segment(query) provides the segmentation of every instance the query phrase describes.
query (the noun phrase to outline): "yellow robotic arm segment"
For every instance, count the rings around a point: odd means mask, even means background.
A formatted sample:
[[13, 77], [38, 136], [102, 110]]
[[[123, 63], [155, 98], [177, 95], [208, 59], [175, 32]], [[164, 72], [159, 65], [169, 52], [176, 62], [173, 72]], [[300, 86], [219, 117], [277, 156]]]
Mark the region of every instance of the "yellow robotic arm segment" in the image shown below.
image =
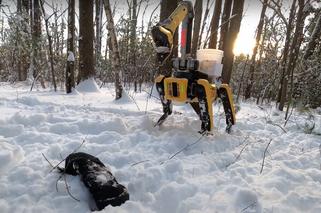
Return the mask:
[[173, 35], [178, 27], [182, 22], [189, 12], [189, 5], [188, 3], [183, 1], [178, 6], [168, 18], [162, 23], [165, 23], [161, 26], [171, 31]]
[[163, 20], [151, 29], [152, 38], [156, 47], [156, 51], [158, 55], [158, 60], [161, 62], [166, 59], [167, 56], [169, 55], [173, 48], [173, 39], [175, 32], [180, 24], [185, 22], [185, 25], [188, 26], [192, 24], [192, 19], [194, 15], [193, 7], [191, 2], [187, 1], [182, 1], [169, 17], [167, 19]]

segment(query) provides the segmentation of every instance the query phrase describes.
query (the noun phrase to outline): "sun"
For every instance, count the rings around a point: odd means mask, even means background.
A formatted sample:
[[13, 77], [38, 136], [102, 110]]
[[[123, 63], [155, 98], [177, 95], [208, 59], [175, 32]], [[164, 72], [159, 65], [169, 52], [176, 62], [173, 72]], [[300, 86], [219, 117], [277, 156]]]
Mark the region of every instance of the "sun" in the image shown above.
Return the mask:
[[254, 48], [255, 46], [255, 40], [251, 35], [243, 33], [239, 33], [235, 42], [233, 51], [235, 55], [239, 55], [243, 54], [246, 55], [250, 55], [251, 57]]

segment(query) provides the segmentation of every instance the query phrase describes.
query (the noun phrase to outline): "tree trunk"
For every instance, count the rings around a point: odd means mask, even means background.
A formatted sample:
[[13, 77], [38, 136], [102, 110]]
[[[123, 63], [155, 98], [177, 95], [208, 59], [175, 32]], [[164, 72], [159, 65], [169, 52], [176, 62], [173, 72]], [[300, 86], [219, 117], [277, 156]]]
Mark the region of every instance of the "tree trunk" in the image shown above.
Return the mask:
[[[162, 74], [167, 76], [171, 75], [172, 71], [172, 66], [171, 61], [172, 57], [177, 57], [178, 55], [178, 34], [177, 29], [175, 33], [174, 32], [173, 49], [171, 54], [167, 59], [167, 60], [163, 62], [162, 66], [160, 66], [160, 73], [158, 74]], [[163, 0], [161, 1], [160, 16], [160, 21], [163, 21], [168, 18], [171, 14], [176, 8], [178, 4], [178, 0]]]
[[137, 67], [136, 69], [136, 41], [137, 43], [136, 39], [137, 35], [136, 36], [137, 18], [137, 0], [132, 0], [132, 8], [129, 8], [132, 10], [131, 15], [130, 35], [130, 54], [129, 58], [130, 70], [129, 72], [133, 75], [134, 79], [134, 91], [137, 92], [137, 83], [139, 79]]
[[94, 52], [93, 45], [94, 37], [93, 14], [93, 1], [84, 0], [80, 0], [79, 3], [79, 76], [78, 80], [82, 81], [86, 80], [95, 76], [94, 61]]
[[95, 0], [95, 22], [96, 26], [95, 45], [95, 64], [96, 70], [99, 74], [99, 77], [101, 77], [101, 57], [101, 52], [102, 34], [102, 24], [103, 6], [103, 0]]
[[218, 34], [218, 30], [220, 18], [222, 4], [222, 0], [216, 0], [215, 2], [215, 6], [214, 11], [211, 22], [211, 31], [209, 43], [209, 48], [211, 48], [216, 49], [217, 45]]
[[231, 78], [232, 71], [234, 59], [234, 55], [233, 50], [235, 41], [239, 32], [243, 13], [244, 1], [245, 0], [234, 0], [232, 15], [235, 16], [230, 22], [230, 26], [228, 32], [226, 36], [226, 41], [224, 45], [224, 55], [223, 64], [222, 79], [223, 83], [229, 83]]
[[251, 59], [251, 63], [249, 72], [250, 74], [249, 82], [247, 85], [245, 93], [245, 100], [249, 99], [251, 96], [251, 92], [254, 82], [254, 77], [256, 61], [256, 57], [259, 45], [260, 45], [260, 42], [263, 29], [265, 14], [267, 7], [268, 0], [264, 0], [261, 12], [259, 23], [257, 28], [256, 41], [255, 48], [254, 46], [253, 53]]
[[113, 66], [115, 74], [115, 82], [116, 100], [121, 99], [123, 90], [121, 82], [121, 76], [122, 70], [118, 45], [115, 29], [115, 27], [112, 14], [109, 0], [104, 0], [105, 14], [106, 12], [107, 22], [107, 29], [110, 36], [112, 52]]
[[[202, 48], [201, 47], [201, 46], [203, 35], [204, 30], [206, 25], [206, 21], [208, 17], [208, 14], [210, 10], [210, 4], [209, 6], [210, 0], [207, 0], [206, 4], [206, 8], [204, 13], [202, 26], [201, 29], [199, 36], [198, 49]], [[205, 40], [203, 44], [203, 48], [205, 48], [207, 44], [208, 38], [209, 29], [206, 34]]]
[[241, 91], [243, 83], [245, 71], [249, 60], [249, 55], [247, 55], [242, 71], [241, 78], [239, 82], [238, 88], [237, 92], [236, 103], [239, 103], [239, 98]]
[[68, 0], [68, 31], [67, 50], [67, 58], [66, 77], [66, 85], [65, 83], [67, 93], [71, 93], [73, 88], [75, 87], [74, 69], [75, 59], [75, 50], [74, 46], [75, 42], [75, 0]]
[[[192, 52], [191, 50], [192, 57], [194, 57], [196, 56], [196, 52], [198, 48], [198, 44], [200, 29], [200, 27], [202, 19], [202, 8], [203, 0], [197, 0], [195, 1], [194, 10], [195, 14], [194, 21], [193, 33], [192, 42]], [[204, 22], [205, 20], [206, 16], [205, 18], [204, 16]]]
[[54, 87], [54, 91], [57, 91], [56, 79], [55, 75], [54, 64], [54, 57], [52, 41], [52, 37], [49, 30], [49, 21], [45, 13], [44, 5], [43, 0], [40, 0], [40, 3], [42, 11], [44, 18], [46, 30], [49, 46], [49, 51], [50, 65], [52, 78], [52, 82]]
[[310, 39], [305, 52], [304, 55], [304, 60], [307, 60], [313, 53], [317, 43], [320, 38], [321, 30], [321, 12], [320, 10], [319, 15], [316, 24], [313, 31]]
[[[287, 98], [288, 81], [291, 74], [293, 73], [299, 53], [300, 48], [304, 37], [303, 33], [304, 27], [304, 23], [306, 16], [305, 12], [304, 11], [305, 1], [303, 0], [298, 0], [299, 6], [299, 8], [297, 14], [296, 28], [295, 31], [291, 45], [290, 50], [289, 61], [284, 79], [283, 84], [283, 89], [281, 94], [282, 94], [279, 106], [279, 110], [282, 112]], [[291, 93], [290, 98], [290, 100], [292, 95]]]
[[285, 90], [283, 88], [285, 75], [287, 62], [288, 60], [289, 49], [290, 49], [291, 36], [293, 29], [293, 24], [295, 16], [295, 14], [296, 0], [293, 0], [292, 5], [290, 11], [289, 20], [287, 24], [286, 36], [285, 41], [283, 52], [283, 55], [281, 63], [281, 69], [280, 86], [277, 99], [277, 101], [279, 104], [281, 100], [281, 96], [282, 96], [286, 95], [281, 92]]
[[39, 0], [33, 0], [32, 10], [31, 14], [32, 26], [32, 33], [33, 53], [31, 58], [32, 68], [32, 75], [34, 79], [35, 79], [39, 78], [40, 74], [40, 66], [39, 62], [40, 58], [41, 42], [41, 15], [40, 4]]
[[221, 26], [220, 35], [219, 49], [222, 50], [226, 49], [225, 48], [224, 46], [226, 42], [225, 42], [227, 38], [226, 38], [227, 36], [226, 35], [229, 29], [230, 22], [229, 22], [231, 10], [233, 0], [225, 0], [224, 3], [224, 7], [222, 16], [221, 21], [221, 22], [223, 25]]

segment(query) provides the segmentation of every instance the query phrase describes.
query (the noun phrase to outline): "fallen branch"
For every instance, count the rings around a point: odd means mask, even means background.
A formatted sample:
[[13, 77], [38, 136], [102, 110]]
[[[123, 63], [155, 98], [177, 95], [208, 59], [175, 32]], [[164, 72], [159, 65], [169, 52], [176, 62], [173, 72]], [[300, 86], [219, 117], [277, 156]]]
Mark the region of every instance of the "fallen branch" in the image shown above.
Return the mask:
[[[233, 164], [237, 162], [240, 157], [242, 153], [249, 144], [250, 143], [246, 143], [240, 151], [239, 153], [234, 160], [235, 161], [233, 161], [226, 165], [226, 169], [227, 168]], [[246, 138], [245, 136], [244, 142], [243, 140], [242, 144], [250, 137], [248, 136]]]
[[42, 153], [42, 155], [51, 167], [54, 168], [53, 164], [48, 160], [46, 156]]
[[160, 165], [164, 164], [165, 162], [170, 160], [172, 159], [179, 154], [190, 147], [195, 145], [200, 142], [203, 137], [208, 134], [208, 132], [204, 132], [196, 141], [190, 144], [188, 144], [178, 151], [172, 155], [165, 161], [160, 162]]
[[284, 133], [288, 133], [287, 132], [281, 125], [274, 123], [270, 120], [266, 120], [267, 124], [272, 124], [270, 125], [276, 126], [283, 130]]
[[65, 185], [67, 192], [71, 198], [79, 202], [80, 202], [80, 200], [73, 196], [70, 191], [70, 189], [69, 191], [70, 187], [67, 182], [65, 173], [62, 175], [64, 178]]
[[203, 137], [205, 134], [202, 134], [200, 138], [194, 142], [185, 146], [185, 147], [178, 151], [176, 153], [171, 156], [170, 156], [168, 160], [170, 160], [180, 153], [192, 146], [200, 142]]
[[243, 212], [248, 209], [254, 207], [256, 205], [257, 201], [255, 201], [249, 205], [241, 210], [241, 212]]
[[61, 177], [62, 178], [64, 174], [60, 175], [56, 182], [56, 191], [59, 192], [58, 187], [58, 183], [60, 179], [61, 181]]
[[260, 172], [260, 175], [263, 171], [265, 161], [266, 153], [268, 149], [268, 148], [270, 145], [272, 141], [272, 139], [270, 139], [270, 140], [266, 147], [264, 151], [263, 157], [262, 164]]
[[131, 167], [133, 167], [137, 165], [143, 163], [151, 161], [149, 160], [142, 160], [144, 161], [140, 161], [132, 164]]
[[[321, 143], [319, 146], [320, 160], [321, 158]], [[320, 164], [320, 171], [321, 169], [321, 162]]]

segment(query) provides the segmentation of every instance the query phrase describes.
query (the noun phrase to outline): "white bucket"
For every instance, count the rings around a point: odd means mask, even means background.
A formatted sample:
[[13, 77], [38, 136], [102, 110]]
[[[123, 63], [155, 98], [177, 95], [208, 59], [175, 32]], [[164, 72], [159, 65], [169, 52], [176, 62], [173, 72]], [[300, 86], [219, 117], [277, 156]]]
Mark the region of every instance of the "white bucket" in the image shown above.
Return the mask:
[[204, 73], [208, 74], [211, 79], [214, 79], [220, 77], [222, 73], [222, 60], [224, 53], [223, 51], [216, 49], [199, 49], [201, 50], [197, 50], [197, 58], [199, 62], [200, 66], [199, 65], [199, 70]]

